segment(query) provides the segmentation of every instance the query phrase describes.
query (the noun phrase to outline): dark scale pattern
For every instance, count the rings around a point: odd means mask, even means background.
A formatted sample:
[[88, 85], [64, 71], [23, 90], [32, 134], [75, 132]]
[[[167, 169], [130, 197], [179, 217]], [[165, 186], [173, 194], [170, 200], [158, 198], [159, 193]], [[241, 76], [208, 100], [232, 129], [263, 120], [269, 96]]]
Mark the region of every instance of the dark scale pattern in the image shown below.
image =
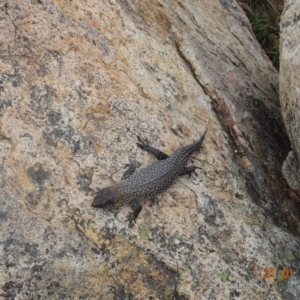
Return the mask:
[[152, 153], [157, 156], [160, 160], [133, 174], [135, 168], [132, 164], [128, 167], [133, 171], [131, 172], [126, 171], [123, 177], [124, 180], [115, 185], [103, 189], [98, 192], [92, 204], [93, 207], [110, 208], [116, 208], [125, 203], [130, 203], [134, 211], [129, 217], [130, 225], [134, 221], [141, 210], [141, 206], [138, 201], [146, 198], [151, 199], [171, 186], [174, 181], [181, 173], [186, 174], [191, 173], [196, 168], [194, 168], [189, 172], [185, 172], [187, 161], [193, 152], [200, 149], [206, 133], [206, 130], [201, 138], [194, 143], [180, 148], [174, 151], [170, 157], [158, 150], [148, 145], [148, 141], [143, 142], [143, 140], [139, 138], [139, 142], [138, 146], [144, 150]]

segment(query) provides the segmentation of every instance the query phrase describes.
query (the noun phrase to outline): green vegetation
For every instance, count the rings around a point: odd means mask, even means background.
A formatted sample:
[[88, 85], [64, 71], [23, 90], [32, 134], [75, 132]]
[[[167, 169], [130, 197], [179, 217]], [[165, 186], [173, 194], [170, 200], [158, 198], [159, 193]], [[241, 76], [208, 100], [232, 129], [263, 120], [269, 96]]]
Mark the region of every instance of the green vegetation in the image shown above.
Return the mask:
[[292, 254], [294, 253], [290, 252], [288, 253], [287, 254], [287, 259], [288, 261], [292, 261], [296, 259], [296, 257]]
[[149, 238], [150, 230], [148, 229], [143, 229], [140, 231], [140, 235], [141, 239], [146, 240], [150, 239]]
[[229, 273], [230, 272], [226, 271], [222, 273], [221, 276], [221, 280], [222, 282], [226, 282], [229, 277]]
[[253, 31], [257, 39], [277, 70], [279, 69], [279, 26], [280, 16], [282, 12], [284, 5], [284, 0], [244, 0], [239, 2], [240, 6], [241, 6], [247, 15], [252, 26]]
[[126, 234], [124, 230], [120, 230], [118, 234], [118, 235], [120, 238], [124, 238]]
[[183, 272], [187, 272], [189, 269], [190, 268], [186, 265], [182, 265], [182, 267], [181, 268]]
[[182, 241], [186, 241], [187, 240], [187, 236], [185, 235], [176, 235], [176, 239], [177, 238]]

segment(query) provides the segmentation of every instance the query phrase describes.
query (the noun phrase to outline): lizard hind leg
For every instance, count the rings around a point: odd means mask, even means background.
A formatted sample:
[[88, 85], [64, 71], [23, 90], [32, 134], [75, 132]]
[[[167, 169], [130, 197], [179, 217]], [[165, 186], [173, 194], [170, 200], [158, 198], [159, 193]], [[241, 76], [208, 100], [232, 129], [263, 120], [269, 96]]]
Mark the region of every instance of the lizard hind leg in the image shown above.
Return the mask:
[[128, 168], [124, 173], [121, 179], [122, 181], [128, 178], [134, 173], [136, 169], [139, 165], [138, 164], [135, 160], [131, 161], [130, 162], [130, 163], [125, 165], [124, 168], [128, 167]]
[[194, 173], [197, 177], [198, 175], [195, 170], [197, 169], [201, 169], [200, 167], [192, 166], [187, 166], [189, 167], [185, 167], [185, 169], [179, 174], [180, 176], [185, 175], [189, 175], [191, 178], [191, 175]]
[[139, 148], [152, 154], [159, 160], [167, 159], [169, 156], [163, 152], [149, 145], [149, 143], [147, 139], [142, 139], [138, 136], [137, 136], [139, 143], [137, 143], [137, 145]]

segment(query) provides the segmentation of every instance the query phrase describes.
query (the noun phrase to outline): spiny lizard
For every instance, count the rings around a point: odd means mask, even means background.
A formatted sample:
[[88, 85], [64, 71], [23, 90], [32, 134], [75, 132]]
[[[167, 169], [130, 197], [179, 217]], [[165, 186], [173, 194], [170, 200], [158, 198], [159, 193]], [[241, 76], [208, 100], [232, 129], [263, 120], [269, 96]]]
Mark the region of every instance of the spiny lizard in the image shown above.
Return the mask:
[[170, 156], [151, 146], [149, 144], [147, 140], [142, 140], [139, 136], [137, 146], [143, 150], [152, 153], [159, 160], [152, 164], [135, 173], [134, 173], [137, 166], [135, 162], [131, 162], [128, 169], [124, 174], [120, 182], [114, 185], [101, 189], [96, 195], [92, 203], [92, 207], [99, 208], [117, 208], [126, 203], [130, 203], [133, 212], [129, 214], [128, 219], [130, 228], [142, 209], [142, 205], [138, 201], [147, 198], [153, 201], [156, 195], [162, 192], [172, 185], [174, 181], [178, 176], [187, 174], [191, 175], [195, 171], [197, 167], [193, 166], [186, 167], [187, 160], [193, 152], [200, 149], [207, 130], [206, 130], [199, 140], [189, 145], [179, 148], [173, 152]]

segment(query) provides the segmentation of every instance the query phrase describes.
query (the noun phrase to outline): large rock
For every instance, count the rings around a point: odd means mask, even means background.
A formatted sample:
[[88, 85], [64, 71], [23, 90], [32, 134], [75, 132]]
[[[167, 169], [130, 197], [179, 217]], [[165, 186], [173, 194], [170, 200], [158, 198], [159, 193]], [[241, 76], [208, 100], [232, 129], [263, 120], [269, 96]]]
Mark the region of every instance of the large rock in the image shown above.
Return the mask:
[[[121, 1], [75, 0], [71, 1], [37, 0], [11, 0], [0, 2], [0, 68], [1, 72], [0, 103], [1, 110], [0, 137], [0, 205], [1, 236], [0, 294], [3, 299], [300, 299], [299, 265], [299, 204], [293, 200], [281, 174], [281, 166], [291, 147], [280, 116], [277, 73], [252, 34], [248, 20], [235, 1]], [[201, 152], [194, 155], [191, 162], [201, 167], [198, 177], [182, 177], [167, 191], [159, 196], [159, 204], [155, 206], [143, 201], [143, 209], [133, 229], [129, 229], [125, 219], [130, 209], [127, 205], [114, 213], [90, 208], [96, 190], [119, 180], [128, 161], [136, 158], [144, 167], [154, 159], [136, 147], [136, 135], [147, 138], [152, 145], [168, 153], [199, 138], [206, 127], [208, 131]]]
[[280, 67], [280, 99], [283, 118], [291, 143], [292, 149], [289, 153], [283, 165], [282, 171], [285, 178], [292, 189], [300, 196], [300, 29], [299, 24], [300, 0], [288, 0], [285, 4], [285, 8], [282, 15], [281, 20]]

